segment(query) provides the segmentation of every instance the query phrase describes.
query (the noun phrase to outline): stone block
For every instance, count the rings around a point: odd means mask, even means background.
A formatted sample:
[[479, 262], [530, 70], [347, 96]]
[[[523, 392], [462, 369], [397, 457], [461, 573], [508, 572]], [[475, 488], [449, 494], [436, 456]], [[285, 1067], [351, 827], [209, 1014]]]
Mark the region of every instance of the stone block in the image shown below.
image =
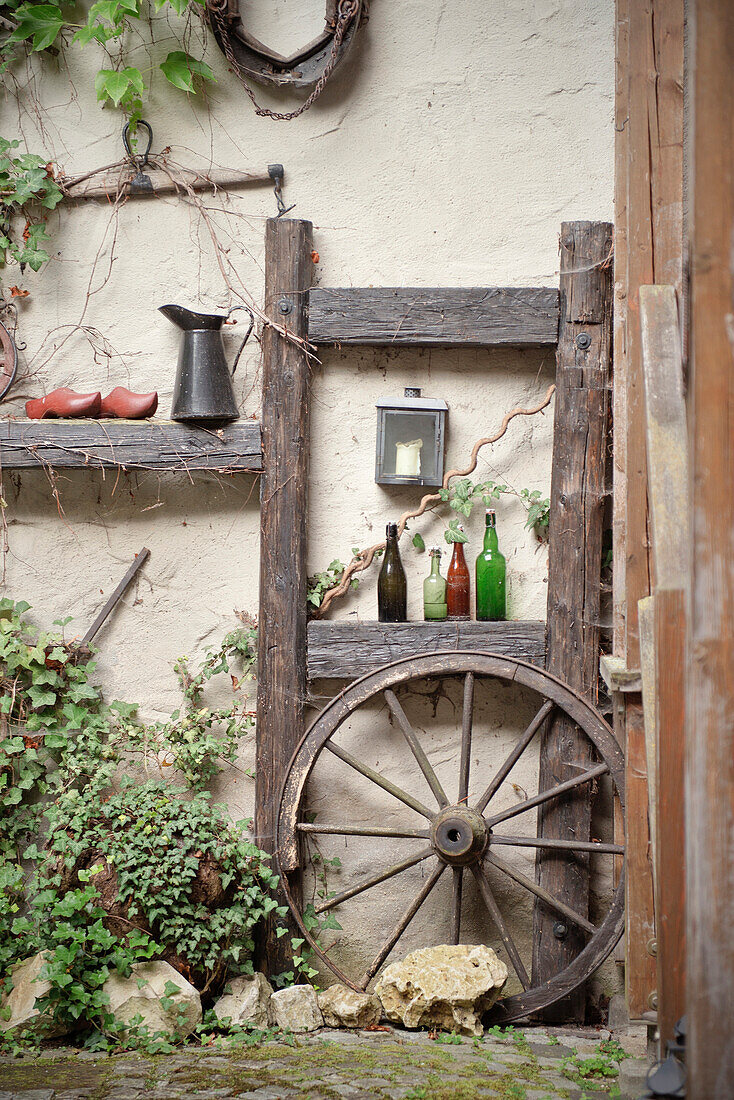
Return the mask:
[[[120, 1024], [129, 1025], [136, 1016], [142, 1016], [141, 1024], [148, 1027], [151, 1032], [163, 1032], [182, 1037], [189, 1035], [202, 1020], [202, 1009], [199, 993], [181, 974], [164, 961], [133, 964], [131, 976], [127, 978], [114, 974], [109, 977], [102, 988], [109, 999], [111, 1013]], [[177, 991], [169, 996], [164, 993], [168, 982], [176, 986]]]
[[358, 992], [343, 984], [337, 983], [318, 995], [318, 1004], [323, 1016], [326, 1026], [338, 1028], [365, 1028], [378, 1023], [382, 1014], [382, 1006], [378, 997], [373, 994]]
[[270, 1003], [271, 1021], [281, 1028], [295, 1032], [306, 1032], [315, 1030], [323, 1026], [323, 1018], [318, 1003], [316, 992], [311, 985], [297, 985], [276, 991], [272, 996]]
[[273, 991], [272, 986], [261, 972], [251, 977], [238, 977], [229, 982], [229, 990], [214, 1004], [214, 1011], [219, 1021], [229, 1018], [232, 1024], [243, 1026], [248, 1025], [261, 1029], [267, 1028], [269, 1021], [269, 1006]]
[[51, 983], [39, 977], [46, 958], [45, 953], [39, 953], [16, 964], [9, 973], [14, 986], [11, 991], [0, 998], [0, 1008], [11, 1010], [9, 1019], [0, 1018], [0, 1030], [5, 1031], [20, 1029], [36, 1032], [42, 1031], [45, 1037], [52, 1038], [68, 1034], [71, 1029], [63, 1024], [55, 1023], [50, 1014], [38, 1012], [35, 1003], [51, 990]]
[[481, 1019], [497, 999], [507, 979], [508, 971], [494, 951], [483, 945], [441, 945], [436, 947], [417, 950], [384, 970], [375, 988], [388, 1019], [403, 1023], [406, 1028], [431, 1027], [477, 1036], [483, 1034]]

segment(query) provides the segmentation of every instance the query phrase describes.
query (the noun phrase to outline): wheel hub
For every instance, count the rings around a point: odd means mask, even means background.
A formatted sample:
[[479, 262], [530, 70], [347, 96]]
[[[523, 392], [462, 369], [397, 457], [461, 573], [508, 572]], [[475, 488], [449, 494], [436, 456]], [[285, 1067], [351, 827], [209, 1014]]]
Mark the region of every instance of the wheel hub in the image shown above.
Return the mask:
[[446, 863], [459, 866], [468, 864], [479, 858], [487, 846], [489, 831], [483, 818], [480, 814], [464, 805], [455, 805], [444, 808], [434, 819], [431, 840], [437, 855]]

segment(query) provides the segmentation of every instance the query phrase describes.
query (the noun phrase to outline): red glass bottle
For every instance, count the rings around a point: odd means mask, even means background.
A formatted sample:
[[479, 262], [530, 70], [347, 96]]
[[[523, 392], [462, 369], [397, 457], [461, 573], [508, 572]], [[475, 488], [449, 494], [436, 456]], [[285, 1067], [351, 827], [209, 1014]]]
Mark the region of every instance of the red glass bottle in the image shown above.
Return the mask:
[[465, 559], [463, 544], [459, 542], [454, 542], [452, 558], [446, 576], [446, 587], [447, 619], [452, 620], [470, 620], [470, 573]]

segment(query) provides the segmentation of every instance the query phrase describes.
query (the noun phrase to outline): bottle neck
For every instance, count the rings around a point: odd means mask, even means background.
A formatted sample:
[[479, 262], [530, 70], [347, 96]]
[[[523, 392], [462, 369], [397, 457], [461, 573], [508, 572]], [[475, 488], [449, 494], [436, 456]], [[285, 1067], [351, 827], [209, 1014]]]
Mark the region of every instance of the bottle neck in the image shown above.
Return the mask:
[[458, 541], [453, 543], [453, 556], [452, 558], [453, 562], [462, 562], [465, 560], [464, 555], [464, 544]]
[[436, 576], [439, 575], [440, 560], [440, 556], [437, 554], [433, 554], [431, 560], [431, 569], [430, 571], [432, 576]]
[[496, 527], [488, 523], [485, 530], [484, 541], [484, 551], [498, 551], [498, 539]]

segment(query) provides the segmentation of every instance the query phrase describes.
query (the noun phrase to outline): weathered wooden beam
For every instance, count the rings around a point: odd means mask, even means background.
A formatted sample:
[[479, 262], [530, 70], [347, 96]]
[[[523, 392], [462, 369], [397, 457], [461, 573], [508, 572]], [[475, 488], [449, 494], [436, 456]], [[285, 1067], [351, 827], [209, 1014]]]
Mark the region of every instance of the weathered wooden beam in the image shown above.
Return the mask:
[[221, 472], [259, 472], [262, 468], [261, 424], [251, 420], [238, 421], [216, 429], [163, 420], [48, 420], [5, 420], [0, 422], [0, 462], [4, 469], [55, 468], [120, 468], [182, 472], [216, 469]]
[[[655, 871], [655, 919], [657, 946], [657, 1007], [661, 1046], [674, 1037], [675, 1024], [685, 1012], [685, 863], [684, 848], [685, 642], [689, 499], [687, 422], [683, 391], [683, 372], [676, 289], [663, 285], [641, 287], [639, 292], [645, 398], [648, 480], [654, 572], [654, 710], [648, 715], [648, 701], [645, 697], [645, 727], [654, 724], [655, 759], [652, 768], [648, 759], [648, 778], [653, 788], [649, 801], [656, 811], [650, 817]], [[644, 622], [640, 618], [641, 640]]]
[[734, 7], [729, 0], [697, 0], [691, 5], [692, 33], [692, 141], [689, 377], [692, 538], [687, 648], [686, 813], [687, 907], [688, 912], [687, 991], [688, 1040], [686, 1050], [688, 1100], [732, 1095], [734, 1014], [734, 626], [734, 352], [732, 242], [734, 238]]
[[138, 186], [135, 182], [139, 177], [138, 168], [132, 164], [124, 164], [112, 170], [101, 171], [70, 179], [62, 179], [58, 181], [68, 201], [103, 199], [110, 201], [121, 197], [144, 198], [177, 193], [184, 194], [188, 191], [226, 191], [245, 186], [268, 184], [272, 185], [272, 180], [267, 171], [251, 173], [228, 169], [213, 169], [199, 172], [174, 166], [166, 170], [151, 163], [142, 168], [142, 172], [150, 182], [150, 186]]
[[314, 288], [311, 295], [310, 338], [314, 344], [483, 347], [506, 346], [520, 347], [555, 346], [558, 334], [558, 292], [553, 288], [410, 288], [370, 287], [366, 288]]
[[[557, 362], [549, 544], [547, 669], [596, 702], [599, 662], [599, 618], [601, 598], [601, 555], [604, 526], [605, 481], [611, 364], [612, 292], [612, 227], [610, 223], [572, 222], [561, 226], [560, 321]], [[588, 767], [592, 760], [590, 745], [566, 716], [556, 715], [546, 724], [541, 739], [539, 787], [541, 791], [562, 782]], [[541, 984], [569, 964], [586, 943], [578, 930], [569, 926], [563, 939], [555, 935], [556, 916], [540, 904], [534, 913], [533, 984]], [[589, 902], [589, 862], [584, 856], [569, 863], [555, 853], [541, 850], [536, 863], [538, 884], [582, 915], [587, 915]], [[589, 789], [539, 809], [539, 835], [552, 838], [589, 840], [592, 796]], [[547, 1011], [548, 1020], [584, 1020], [586, 995], [583, 987]]]
[[[304, 349], [292, 340], [286, 340], [270, 325], [263, 332], [263, 373], [262, 422], [264, 462], [261, 483], [261, 518], [255, 833], [259, 846], [269, 853], [275, 852], [278, 803], [287, 765], [304, 731], [304, 704], [306, 693], [306, 637], [307, 615], [306, 586], [307, 491], [309, 440], [310, 368]], [[312, 258], [312, 224], [301, 220], [269, 219], [266, 224], [265, 251], [265, 309], [268, 316], [297, 337], [307, 339]], [[261, 962], [271, 974], [290, 968], [292, 955], [288, 936], [277, 937], [275, 921], [269, 920], [263, 936]]]
[[472, 651], [489, 651], [543, 665], [545, 658], [545, 623], [538, 621], [513, 621], [492, 623], [470, 622], [413, 622], [394, 624], [371, 622], [334, 622], [315, 620], [308, 624], [308, 679], [327, 678], [351, 680], [404, 657], [421, 656], [437, 652]]
[[[654, 573], [648, 529], [647, 465], [639, 290], [642, 285], [664, 282], [683, 292], [683, 169], [682, 165], [684, 0], [616, 0], [617, 56], [615, 207], [615, 282], [617, 290], [618, 321], [615, 326], [614, 429], [615, 492], [614, 541], [615, 631], [614, 651], [632, 673], [640, 670], [638, 604], [652, 592]], [[628, 884], [626, 989], [629, 1014], [635, 1018], [650, 1010], [655, 972], [644, 940], [632, 930], [654, 926], [652, 882]], [[628, 867], [633, 875], [650, 873], [649, 851], [637, 853], [630, 859], [631, 843], [649, 843], [649, 837], [634, 824], [628, 840]], [[631, 716], [633, 749], [637, 730], [636, 698], [626, 694]], [[639, 772], [633, 774], [628, 754], [627, 787], [643, 781]], [[633, 913], [636, 904], [650, 905], [649, 912]]]
[[630, 1018], [639, 1019], [657, 1007], [657, 979], [656, 975], [654, 901], [651, 837], [648, 813], [649, 808], [645, 723], [641, 695], [625, 695], [626, 768], [625, 789], [626, 812], [625, 825], [625, 885], [626, 911], [625, 958], [627, 1007]]

